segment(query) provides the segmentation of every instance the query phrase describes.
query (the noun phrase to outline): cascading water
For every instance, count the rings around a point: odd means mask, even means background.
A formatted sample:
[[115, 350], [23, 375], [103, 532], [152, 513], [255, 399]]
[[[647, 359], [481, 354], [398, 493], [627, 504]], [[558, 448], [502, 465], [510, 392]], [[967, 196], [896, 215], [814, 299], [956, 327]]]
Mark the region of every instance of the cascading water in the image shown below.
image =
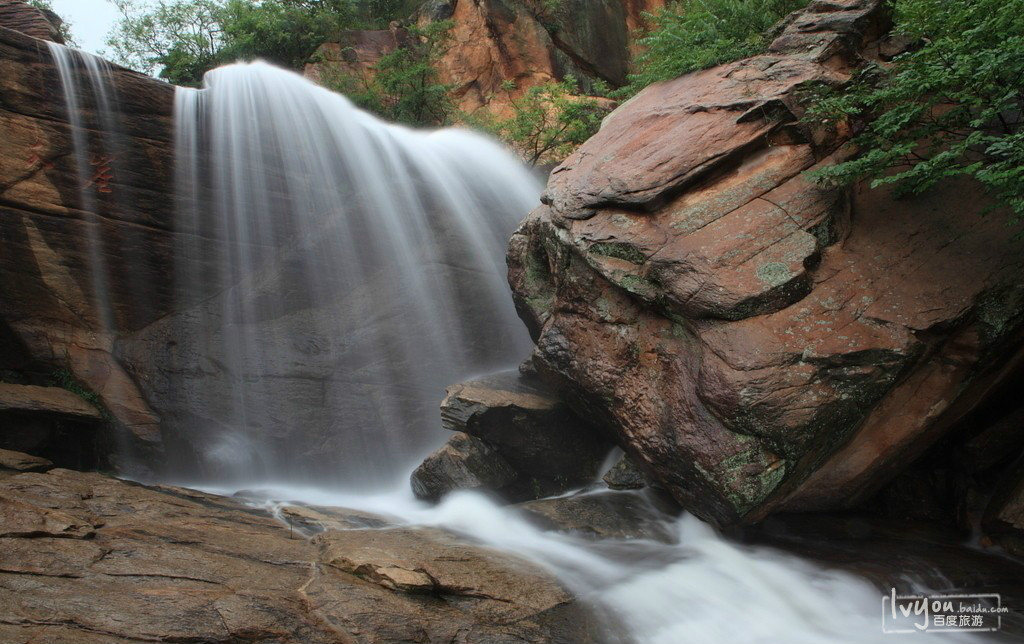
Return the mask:
[[[91, 152], [90, 132], [100, 133], [112, 139], [116, 137], [117, 126], [112, 120], [116, 96], [109, 81], [110, 65], [103, 59], [57, 43], [45, 41], [59, 75], [64, 97], [64, 104], [71, 127], [70, 131], [76, 171], [75, 183], [80, 200], [78, 207], [88, 218], [86, 248], [89, 261], [89, 277], [93, 293], [90, 301], [95, 303], [95, 310], [86, 313], [95, 319], [103, 332], [112, 332], [114, 328], [108, 291], [109, 272], [104, 259], [104, 240], [99, 233], [97, 222], [97, 198], [94, 186], [99, 190], [105, 190], [104, 182], [110, 179], [107, 157], [101, 152]], [[101, 140], [95, 147], [101, 151], [106, 147]], [[78, 81], [81, 75], [87, 80], [87, 85]], [[87, 114], [94, 117], [88, 120]]]
[[[180, 378], [174, 408], [204, 410], [192, 436], [207, 479], [301, 478], [373, 485], [408, 472], [410, 464], [439, 442], [437, 406], [446, 385], [477, 372], [512, 366], [530, 347], [512, 306], [504, 276], [504, 250], [509, 234], [539, 198], [538, 180], [499, 147], [464, 130], [418, 132], [381, 122], [354, 107], [347, 99], [264, 63], [232, 65], [207, 74], [205, 90], [178, 89], [176, 103], [179, 230], [191, 231], [178, 251], [178, 278], [185, 286], [213, 280], [233, 286], [178, 320], [176, 358], [186, 364], [198, 355], [212, 368], [198, 387], [194, 372]], [[222, 255], [211, 259], [197, 239], [222, 239]]]
[[[442, 526], [549, 567], [572, 589], [618, 624], [606, 637], [610, 644], [766, 643], [784, 640], [812, 644], [890, 641], [879, 629], [880, 592], [852, 575], [827, 570], [773, 550], [733, 545], [693, 518], [663, 519], [675, 542], [597, 541], [539, 530], [514, 511], [470, 493], [452, 495], [436, 507], [413, 500], [404, 477], [415, 458], [444, 439], [436, 429], [437, 405], [445, 385], [476, 372], [505, 367], [524, 356], [530, 346], [514, 313], [504, 280], [503, 254], [509, 232], [536, 202], [540, 186], [511, 156], [483, 138], [462, 131], [416, 132], [379, 122], [345, 100], [294, 75], [260, 63], [222, 68], [209, 75], [205, 89], [176, 91], [177, 270], [180, 293], [212, 283], [227, 285], [220, 292], [153, 326], [167, 353], [153, 357], [168, 381], [151, 392], [168, 411], [163, 420], [183, 433], [171, 474], [179, 480], [201, 476], [230, 493], [246, 482], [317, 480], [320, 488], [282, 487], [273, 497], [367, 510], [391, 516], [399, 523]], [[103, 84], [104, 71], [98, 59], [52, 45], [65, 93], [81, 186], [98, 178], [86, 131], [91, 127], [116, 135], [110, 105], [117, 100]], [[93, 226], [89, 236], [94, 302], [106, 303], [103, 239]], [[85, 123], [79, 70], [86, 71], [97, 121]], [[113, 330], [110, 313], [94, 311], [106, 330]], [[80, 208], [93, 213], [97, 204], [86, 194]], [[975, 641], [967, 635], [948, 634], [958, 641]]]

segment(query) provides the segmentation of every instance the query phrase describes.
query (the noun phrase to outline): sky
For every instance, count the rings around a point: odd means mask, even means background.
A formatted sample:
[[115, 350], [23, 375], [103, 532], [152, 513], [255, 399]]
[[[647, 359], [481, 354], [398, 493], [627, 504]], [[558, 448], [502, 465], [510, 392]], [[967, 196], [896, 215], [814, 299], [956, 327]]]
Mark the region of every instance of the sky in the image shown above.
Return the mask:
[[107, 0], [51, 0], [54, 11], [70, 24], [72, 33], [80, 48], [88, 52], [97, 53], [106, 48], [104, 42], [108, 33], [114, 26], [120, 15], [114, 6]]

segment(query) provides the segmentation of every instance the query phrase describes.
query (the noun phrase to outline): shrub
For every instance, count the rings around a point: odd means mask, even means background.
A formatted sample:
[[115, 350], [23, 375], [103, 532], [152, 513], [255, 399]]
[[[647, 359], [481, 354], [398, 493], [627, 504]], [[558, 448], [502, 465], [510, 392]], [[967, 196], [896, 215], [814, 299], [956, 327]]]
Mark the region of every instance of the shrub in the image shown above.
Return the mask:
[[637, 41], [644, 49], [635, 61], [636, 71], [630, 75], [630, 83], [617, 93], [622, 96], [631, 96], [651, 83], [672, 79], [684, 74], [761, 53], [770, 45], [767, 33], [785, 15], [806, 5], [809, 0], [680, 0], [654, 14], [645, 14], [653, 27]]

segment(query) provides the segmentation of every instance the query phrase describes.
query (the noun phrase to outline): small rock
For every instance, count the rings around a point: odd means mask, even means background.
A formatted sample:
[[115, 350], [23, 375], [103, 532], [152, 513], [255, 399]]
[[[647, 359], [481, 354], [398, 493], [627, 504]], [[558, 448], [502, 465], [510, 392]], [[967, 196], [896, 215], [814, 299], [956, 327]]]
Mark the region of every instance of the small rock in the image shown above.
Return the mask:
[[543, 528], [601, 539], [644, 539], [673, 543], [675, 539], [670, 524], [676, 520], [679, 508], [673, 504], [663, 504], [661, 499], [656, 496], [635, 492], [602, 492], [532, 501], [515, 506], [526, 513]]
[[459, 431], [446, 444], [426, 458], [410, 477], [414, 493], [420, 498], [435, 500], [454, 490], [475, 489], [481, 488], [496, 491], [506, 488], [518, 479], [517, 473], [497, 451], [479, 439]]
[[642, 472], [633, 461], [628, 454], [625, 454], [604, 474], [603, 479], [610, 489], [617, 490], [627, 490], [640, 489], [647, 486], [647, 482]]

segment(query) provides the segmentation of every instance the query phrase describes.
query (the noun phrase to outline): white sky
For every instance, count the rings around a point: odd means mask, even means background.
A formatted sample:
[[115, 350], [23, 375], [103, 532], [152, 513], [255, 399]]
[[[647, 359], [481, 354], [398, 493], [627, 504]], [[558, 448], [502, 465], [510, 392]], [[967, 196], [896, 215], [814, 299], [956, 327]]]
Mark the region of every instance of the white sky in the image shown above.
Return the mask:
[[70, 24], [72, 33], [80, 48], [89, 52], [98, 53], [105, 48], [104, 42], [108, 33], [114, 26], [120, 15], [116, 8], [107, 0], [51, 0], [54, 11]]

